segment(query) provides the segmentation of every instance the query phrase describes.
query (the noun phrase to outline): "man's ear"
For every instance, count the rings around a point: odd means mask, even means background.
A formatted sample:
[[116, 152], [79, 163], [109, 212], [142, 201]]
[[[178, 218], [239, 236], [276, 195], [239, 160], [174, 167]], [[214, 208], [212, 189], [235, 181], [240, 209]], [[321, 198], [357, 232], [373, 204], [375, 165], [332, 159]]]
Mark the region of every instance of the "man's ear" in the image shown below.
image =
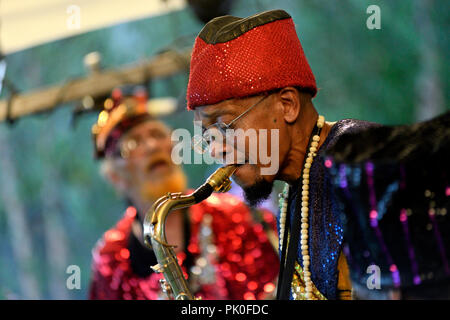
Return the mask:
[[279, 91], [279, 98], [282, 105], [283, 111], [283, 116], [284, 120], [288, 123], [293, 123], [298, 119], [300, 112], [301, 107], [302, 109], [301, 100], [298, 91], [293, 87], [285, 87]]
[[101, 165], [101, 172], [105, 179], [116, 188], [116, 190], [120, 192], [120, 193], [124, 193], [125, 192], [127, 188], [124, 180], [119, 173], [117, 168], [115, 168], [113, 163], [111, 162], [114, 160], [104, 160], [102, 164]]

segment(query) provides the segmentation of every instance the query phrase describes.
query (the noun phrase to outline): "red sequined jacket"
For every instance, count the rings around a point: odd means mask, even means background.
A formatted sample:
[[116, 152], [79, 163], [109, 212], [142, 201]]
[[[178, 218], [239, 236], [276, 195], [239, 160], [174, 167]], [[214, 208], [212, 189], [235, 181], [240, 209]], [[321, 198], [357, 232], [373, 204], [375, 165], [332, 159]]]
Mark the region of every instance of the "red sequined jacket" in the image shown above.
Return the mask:
[[[187, 253], [181, 252], [177, 255], [179, 262], [188, 278], [189, 286], [196, 296], [200, 296], [204, 299], [243, 299], [243, 300], [272, 298], [279, 266], [279, 258], [270, 243], [261, 223], [256, 223], [249, 209], [235, 196], [228, 194], [214, 194], [206, 200], [189, 208], [190, 228], [190, 239], [187, 248], [194, 261], [187, 274], [184, 264]], [[105, 233], [93, 250], [92, 275], [89, 294], [89, 299], [148, 299], [153, 300], [167, 298], [160, 288], [159, 281], [161, 274], [152, 273], [146, 277], [139, 277], [133, 272], [130, 262], [130, 252], [127, 246], [133, 220], [136, 216], [136, 210], [130, 206], [116, 226]], [[274, 231], [276, 223], [274, 217], [269, 211], [263, 211], [262, 216], [265, 225]]]

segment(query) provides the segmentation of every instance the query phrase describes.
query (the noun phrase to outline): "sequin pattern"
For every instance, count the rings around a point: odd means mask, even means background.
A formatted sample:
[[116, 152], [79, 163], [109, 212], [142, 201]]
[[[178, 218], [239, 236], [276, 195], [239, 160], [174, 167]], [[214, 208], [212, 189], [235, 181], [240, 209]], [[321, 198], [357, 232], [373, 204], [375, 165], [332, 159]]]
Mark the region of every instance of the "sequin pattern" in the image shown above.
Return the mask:
[[[291, 288], [291, 293], [293, 300], [308, 300], [306, 297], [305, 282], [302, 268], [298, 262], [296, 262], [295, 265], [295, 271], [294, 271], [292, 283]], [[315, 286], [313, 283], [313, 293], [312, 291], [313, 296], [312, 300], [326, 300], [326, 297], [322, 294], [319, 291]]]
[[[183, 252], [176, 255], [186, 275], [190, 274], [188, 280], [195, 290], [195, 295], [207, 299], [239, 299], [246, 300], [271, 298], [275, 288], [274, 282], [279, 266], [277, 254], [272, 248], [260, 224], [255, 224], [248, 209], [237, 197], [227, 194], [214, 194], [206, 200], [190, 208], [191, 238], [187, 248], [194, 257], [194, 270], [185, 270], [183, 263], [187, 255]], [[167, 299], [166, 295], [161, 292], [159, 282], [163, 275], [154, 273], [144, 278], [137, 277], [131, 269], [127, 241], [136, 212], [128, 209], [124, 216], [113, 229], [107, 231], [97, 244], [93, 251], [92, 278], [89, 297], [95, 299], [129, 300], [134, 299]], [[275, 230], [275, 218], [265, 214], [266, 220]]]
[[212, 104], [231, 98], [239, 98], [287, 86], [297, 86], [308, 88], [315, 94], [317, 90], [314, 76], [307, 61], [296, 33], [292, 19], [284, 19], [253, 28], [239, 37], [224, 43], [208, 44], [197, 36], [194, 46], [190, 67], [190, 75], [187, 92], [188, 109], [192, 110], [197, 106]]
[[[310, 186], [309, 194], [310, 198], [309, 211], [309, 246], [311, 261], [310, 269], [312, 281], [320, 293], [328, 299], [337, 299], [337, 285], [338, 277], [337, 268], [339, 255], [341, 251], [344, 233], [340, 217], [342, 213], [333, 193], [331, 178], [326, 169], [326, 162], [322, 155], [322, 151], [332, 146], [339, 136], [346, 132], [353, 132], [368, 127], [370, 123], [363, 121], [347, 119], [336, 122], [332, 128], [325, 141], [319, 150], [315, 160], [312, 165], [310, 171]], [[298, 186], [293, 189], [291, 200], [291, 219], [293, 219]], [[301, 268], [301, 246], [299, 242], [298, 257], [299, 264]]]
[[[342, 220], [346, 230], [345, 234], [348, 245], [347, 255], [353, 283], [357, 296], [364, 299], [370, 298], [379, 299], [393, 298], [412, 299], [446, 299], [450, 298], [450, 269], [449, 265], [450, 251], [450, 222], [448, 211], [450, 207], [449, 172], [450, 154], [447, 149], [450, 144], [450, 111], [433, 119], [412, 125], [398, 126], [380, 126], [368, 129], [357, 136], [351, 135], [343, 135], [327, 153], [329, 157], [326, 161], [335, 187], [335, 193], [345, 211]], [[379, 281], [378, 291], [368, 287], [369, 267], [378, 267]]]

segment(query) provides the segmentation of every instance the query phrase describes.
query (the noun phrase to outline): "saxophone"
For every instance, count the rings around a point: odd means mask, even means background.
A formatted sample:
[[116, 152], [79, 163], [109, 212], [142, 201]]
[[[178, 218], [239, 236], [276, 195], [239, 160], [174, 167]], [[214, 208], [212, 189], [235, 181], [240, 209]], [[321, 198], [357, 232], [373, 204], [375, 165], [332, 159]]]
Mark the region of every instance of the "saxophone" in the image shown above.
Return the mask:
[[190, 291], [186, 280], [178, 263], [174, 250], [174, 246], [167, 243], [165, 232], [165, 222], [167, 217], [171, 211], [189, 207], [206, 199], [214, 192], [227, 192], [231, 187], [230, 177], [237, 168], [236, 164], [218, 168], [206, 181], [206, 182], [190, 194], [186, 195], [179, 193], [169, 193], [157, 200], [146, 214], [143, 225], [144, 240], [146, 245], [154, 251], [158, 264], [151, 268], [158, 273], [163, 273], [165, 280], [160, 280], [162, 290], [167, 294], [169, 298], [179, 300], [192, 300], [196, 298]]

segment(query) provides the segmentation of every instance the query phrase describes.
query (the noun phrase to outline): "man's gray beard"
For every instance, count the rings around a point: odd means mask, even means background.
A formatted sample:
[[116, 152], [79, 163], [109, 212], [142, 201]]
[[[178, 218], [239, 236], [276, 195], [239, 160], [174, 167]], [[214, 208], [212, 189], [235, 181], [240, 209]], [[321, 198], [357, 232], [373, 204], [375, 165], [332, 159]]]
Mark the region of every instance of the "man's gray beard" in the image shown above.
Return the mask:
[[273, 187], [273, 182], [267, 182], [266, 180], [260, 179], [250, 186], [245, 188], [243, 188], [246, 201], [250, 207], [255, 207], [270, 197]]

